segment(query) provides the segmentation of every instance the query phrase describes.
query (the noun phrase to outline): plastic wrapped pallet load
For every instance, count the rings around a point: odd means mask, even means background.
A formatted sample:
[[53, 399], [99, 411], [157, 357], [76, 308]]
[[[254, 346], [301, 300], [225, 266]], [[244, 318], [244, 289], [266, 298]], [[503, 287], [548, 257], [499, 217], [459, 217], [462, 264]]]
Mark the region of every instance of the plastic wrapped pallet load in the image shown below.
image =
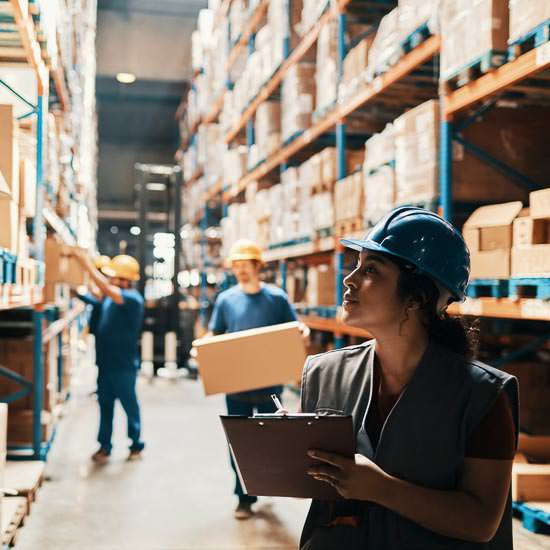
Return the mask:
[[426, 24], [431, 34], [436, 34], [439, 27], [439, 10], [440, 0], [399, 0], [398, 5], [399, 31], [400, 40], [404, 40], [421, 27]]
[[315, 63], [298, 63], [290, 67], [282, 85], [282, 102], [281, 106], [282, 114], [282, 130], [283, 142], [306, 130], [311, 126], [312, 118], [312, 114], [315, 104], [315, 95], [316, 91], [315, 82]]
[[538, 26], [543, 23], [547, 23], [550, 18], [550, 2], [547, 0], [530, 0], [526, 2], [525, 0], [509, 0], [509, 41], [511, 44], [519, 40]]
[[338, 83], [338, 21], [332, 20], [321, 28], [317, 44], [316, 83], [316, 113], [320, 114], [331, 107], [337, 101]]
[[258, 152], [258, 161], [266, 159], [273, 153], [281, 147], [281, 103], [278, 101], [265, 101], [257, 108], [255, 123], [255, 139]]
[[348, 53], [344, 61], [342, 81], [339, 86], [338, 95], [338, 100], [343, 101], [353, 93], [357, 91], [364, 79], [364, 74], [368, 66], [369, 52], [376, 35], [372, 32], [365, 37], [353, 48]]
[[400, 54], [399, 45], [399, 9], [395, 8], [381, 19], [377, 32], [369, 52], [368, 66], [366, 72], [366, 78], [368, 82], [372, 81], [377, 75], [384, 73], [398, 60]]
[[442, 0], [440, 11], [442, 44], [441, 51], [441, 80], [446, 81], [476, 61], [489, 66], [501, 64], [506, 58], [509, 24], [508, 0]]

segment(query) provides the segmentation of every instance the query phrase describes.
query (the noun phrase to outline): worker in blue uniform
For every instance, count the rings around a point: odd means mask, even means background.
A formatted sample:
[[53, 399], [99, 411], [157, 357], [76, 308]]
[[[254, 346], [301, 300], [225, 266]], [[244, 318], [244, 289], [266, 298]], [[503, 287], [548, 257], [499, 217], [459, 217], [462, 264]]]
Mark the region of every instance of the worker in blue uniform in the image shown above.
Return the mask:
[[77, 250], [72, 253], [89, 274], [92, 280], [101, 293], [101, 300], [88, 295], [85, 301], [100, 309], [95, 328], [96, 350], [96, 361], [98, 368], [97, 388], [100, 411], [100, 422], [98, 440], [100, 447], [91, 457], [96, 463], [106, 463], [112, 451], [111, 439], [112, 435], [115, 400], [119, 400], [128, 418], [128, 436], [131, 442], [128, 460], [135, 460], [140, 458], [144, 445], [141, 439], [141, 416], [136, 390], [137, 373], [139, 366], [138, 341], [142, 325], [144, 307], [142, 295], [131, 285], [139, 279], [139, 263], [133, 258], [126, 255], [116, 256], [99, 271], [85, 253]]
[[[261, 249], [253, 242], [246, 240], [239, 240], [233, 246], [229, 254], [228, 262], [239, 284], [219, 294], [216, 301], [209, 325], [209, 333], [205, 336], [222, 334], [290, 322], [297, 320], [296, 313], [285, 292], [276, 286], [262, 283], [259, 276], [263, 265]], [[275, 412], [276, 408], [270, 395], [275, 394], [280, 397], [283, 390], [282, 385], [226, 395], [227, 414], [251, 416], [256, 412], [261, 413]], [[252, 515], [252, 506], [257, 500], [256, 496], [245, 494], [236, 471], [232, 458], [231, 464], [235, 472], [235, 493], [238, 497], [238, 504], [234, 514], [236, 519], [249, 519]], [[305, 325], [301, 325], [302, 336], [307, 343], [310, 331]]]

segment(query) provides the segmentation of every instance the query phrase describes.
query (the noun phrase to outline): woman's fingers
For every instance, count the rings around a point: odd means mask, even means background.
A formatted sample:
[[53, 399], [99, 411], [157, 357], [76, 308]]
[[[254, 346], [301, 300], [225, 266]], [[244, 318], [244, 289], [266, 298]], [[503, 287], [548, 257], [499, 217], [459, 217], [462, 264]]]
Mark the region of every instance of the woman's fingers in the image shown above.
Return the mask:
[[345, 468], [350, 459], [337, 454], [318, 450], [311, 450], [307, 452], [309, 457], [331, 465], [337, 468], [341, 469]]

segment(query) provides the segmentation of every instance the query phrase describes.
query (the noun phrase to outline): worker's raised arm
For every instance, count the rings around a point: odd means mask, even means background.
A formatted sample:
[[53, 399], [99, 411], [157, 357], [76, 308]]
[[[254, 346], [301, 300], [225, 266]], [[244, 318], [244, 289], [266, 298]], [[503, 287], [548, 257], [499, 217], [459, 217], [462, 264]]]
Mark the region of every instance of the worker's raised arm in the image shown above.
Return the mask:
[[116, 304], [121, 305], [125, 302], [120, 288], [114, 285], [110, 284], [109, 280], [95, 267], [88, 255], [84, 252], [73, 248], [71, 251], [71, 255], [76, 258], [82, 267], [82, 268], [86, 270], [103, 295], [111, 298]]

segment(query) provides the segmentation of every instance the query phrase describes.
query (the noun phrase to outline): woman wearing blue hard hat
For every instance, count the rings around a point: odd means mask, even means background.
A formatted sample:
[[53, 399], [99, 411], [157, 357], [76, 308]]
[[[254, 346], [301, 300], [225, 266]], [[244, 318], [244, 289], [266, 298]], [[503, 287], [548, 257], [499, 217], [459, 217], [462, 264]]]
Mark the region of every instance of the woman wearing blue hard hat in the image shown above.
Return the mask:
[[308, 474], [335, 487], [343, 499], [334, 503], [313, 500], [302, 535], [302, 550], [341, 549], [398, 550], [409, 549], [513, 549], [510, 486], [512, 464], [517, 442], [518, 399], [516, 378], [473, 360], [470, 335], [459, 318], [450, 318], [445, 310], [452, 301], [462, 301], [468, 281], [470, 264], [469, 252], [460, 233], [449, 223], [430, 211], [404, 206], [393, 211], [380, 221], [364, 240], [343, 240], [344, 245], [359, 252], [357, 267], [344, 281], [343, 321], [349, 325], [368, 330], [374, 338], [366, 343], [309, 358], [304, 369], [301, 400], [302, 412], [349, 414], [353, 417], [358, 453], [353, 460], [316, 449], [309, 452], [316, 462]]

